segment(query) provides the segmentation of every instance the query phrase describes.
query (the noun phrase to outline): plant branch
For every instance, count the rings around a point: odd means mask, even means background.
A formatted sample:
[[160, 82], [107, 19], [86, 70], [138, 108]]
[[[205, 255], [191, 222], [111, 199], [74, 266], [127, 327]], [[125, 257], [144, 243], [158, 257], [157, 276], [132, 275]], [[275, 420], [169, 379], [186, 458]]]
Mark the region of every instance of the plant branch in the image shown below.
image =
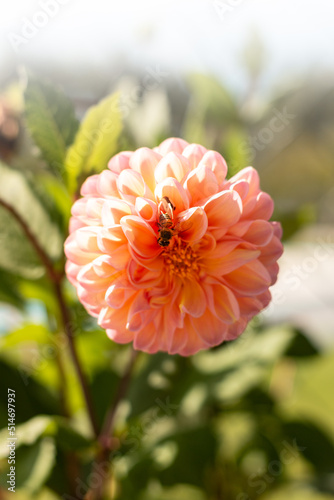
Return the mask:
[[[93, 464], [92, 470], [97, 472], [102, 471], [102, 468], [109, 459], [109, 455], [113, 447], [112, 435], [115, 415], [120, 402], [125, 396], [129, 386], [134, 365], [138, 352], [132, 349], [131, 353], [131, 357], [118, 386], [116, 394], [105, 417], [103, 425], [98, 440], [101, 446]], [[106, 481], [108, 477], [103, 470], [101, 474], [100, 480], [96, 486], [91, 486], [85, 497], [85, 500], [101, 500]]]
[[43, 263], [48, 275], [54, 286], [65, 333], [68, 339], [70, 351], [75, 369], [80, 382], [90, 420], [94, 433], [95, 437], [98, 438], [99, 432], [93, 408], [92, 399], [90, 393], [88, 384], [81, 366], [75, 345], [70, 319], [70, 314], [63, 294], [61, 281], [63, 276], [54, 269], [53, 263], [47, 254], [41, 246], [27, 224], [15, 208], [0, 198], [0, 205], [4, 207], [15, 219], [18, 222], [26, 236], [35, 250], [41, 261]]
[[36, 252], [44, 266], [50, 278], [53, 282], [57, 282], [61, 280], [61, 275], [54, 268], [53, 263], [41, 246], [35, 236], [31, 231], [28, 225], [18, 212], [12, 206], [2, 199], [0, 197], [0, 205], [4, 207], [15, 219], [19, 224], [24, 233]]

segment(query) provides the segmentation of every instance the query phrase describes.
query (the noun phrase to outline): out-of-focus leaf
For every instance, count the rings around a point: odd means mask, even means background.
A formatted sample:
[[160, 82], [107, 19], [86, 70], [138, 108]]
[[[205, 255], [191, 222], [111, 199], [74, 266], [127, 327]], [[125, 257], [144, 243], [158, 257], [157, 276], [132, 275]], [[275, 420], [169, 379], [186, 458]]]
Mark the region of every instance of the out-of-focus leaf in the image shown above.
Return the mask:
[[248, 143], [248, 138], [244, 130], [240, 127], [231, 127], [226, 133], [224, 137], [224, 146], [223, 153], [228, 165], [228, 176], [229, 178], [236, 174], [241, 170], [246, 167], [251, 163], [252, 157], [250, 149]]
[[300, 357], [310, 357], [319, 354], [319, 351], [314, 344], [312, 344], [308, 337], [305, 336], [302, 331], [296, 329], [295, 332], [296, 334], [285, 354], [287, 356], [299, 358]]
[[[167, 412], [172, 412], [176, 410], [167, 409], [169, 403], [177, 403], [171, 395], [171, 391], [175, 388], [179, 392], [177, 385], [185, 382], [178, 379], [177, 363], [175, 366], [175, 370], [169, 374], [162, 371], [166, 363], [175, 362], [179, 361], [182, 364], [186, 364], [187, 361], [178, 356], [172, 357], [164, 353], [158, 353], [154, 356], [142, 357], [144, 365], [132, 380], [128, 393], [128, 399], [131, 405], [131, 413], [130, 418], [135, 417], [153, 407], [160, 406], [163, 412], [165, 407]], [[183, 378], [187, 378], [185, 374]]]
[[183, 483], [201, 487], [205, 487], [205, 478], [208, 470], [213, 465], [216, 452], [216, 440], [210, 427], [206, 426], [193, 429], [188, 429], [167, 437], [161, 442], [174, 442], [176, 445], [176, 451], [175, 458], [170, 466], [160, 471], [159, 475], [159, 479], [163, 484], [172, 486], [176, 483]]
[[[320, 428], [330, 435], [333, 443], [334, 441], [334, 422], [333, 418], [334, 410], [334, 403], [332, 381], [334, 377], [334, 352], [329, 352], [320, 356], [314, 356], [298, 360], [293, 369], [293, 384], [290, 383], [290, 389], [287, 390], [280, 404], [283, 412], [292, 420], [303, 418], [307, 421], [312, 421]], [[282, 375], [278, 374], [280, 376], [284, 376], [284, 371]]]
[[179, 484], [169, 488], [163, 488], [158, 486], [154, 489], [157, 491], [148, 490], [140, 496], [140, 500], [191, 500], [207, 500], [207, 496], [201, 489], [191, 486], [184, 484]]
[[283, 429], [290, 439], [296, 442], [300, 450], [299, 452], [314, 466], [319, 473], [332, 473], [334, 469], [334, 444], [326, 433], [314, 424], [310, 422], [307, 423], [303, 421], [295, 421], [291, 422], [283, 423]]
[[65, 165], [69, 180], [69, 185], [72, 192], [75, 188], [75, 181], [79, 175], [87, 175], [95, 172], [99, 172], [106, 168], [109, 160], [116, 151], [117, 141], [122, 128], [121, 117], [119, 106], [119, 98], [118, 94], [112, 94], [93, 107], [89, 109], [84, 118], [77, 133], [73, 144], [68, 150], [65, 161]]
[[[41, 202], [36, 198], [23, 174], [0, 163], [0, 174], [1, 178], [0, 189], [0, 198], [14, 209], [28, 226], [33, 235], [51, 259], [58, 259], [62, 253], [62, 236], [56, 224], [52, 221]], [[43, 268], [39, 259], [21, 227], [10, 211], [0, 206], [0, 231], [2, 241], [0, 247], [0, 266], [28, 278], [38, 278], [43, 272]]]
[[[29, 446], [34, 444], [39, 438], [48, 436], [54, 438], [58, 446], [62, 449], [71, 451], [85, 449], [91, 445], [91, 441], [76, 430], [65, 418], [57, 416], [39, 415], [17, 426], [15, 430], [15, 444], [16, 450], [22, 446]], [[8, 454], [7, 438], [9, 437], [7, 426], [0, 431], [0, 458], [6, 458]]]
[[[40, 415], [35, 417], [28, 421], [22, 424], [17, 426], [15, 430], [15, 439], [16, 437], [15, 447], [18, 448], [23, 445], [31, 445], [37, 441], [46, 431], [48, 427], [54, 426], [52, 417], [48, 416], [44, 416]], [[8, 449], [7, 445], [6, 440], [9, 437], [7, 428], [4, 428], [0, 433], [0, 458], [5, 458], [8, 454]]]
[[287, 500], [285, 499], [294, 500], [333, 500], [333, 494], [327, 494], [316, 491], [311, 486], [307, 486], [302, 484], [293, 485], [283, 486], [275, 490], [264, 495], [261, 499], [266, 500]]
[[92, 385], [92, 392], [93, 402], [99, 425], [101, 425], [106, 414], [106, 412], [114, 398], [120, 379], [117, 375], [110, 370], [107, 369], [96, 374], [93, 380]]
[[56, 425], [56, 430], [55, 439], [58, 446], [62, 449], [66, 451], [70, 451], [86, 449], [91, 445], [91, 441], [81, 434], [76, 430], [68, 424], [68, 423], [65, 419], [56, 417], [55, 421]]
[[[19, 404], [16, 404], [15, 413], [16, 425], [36, 416], [36, 414], [43, 414], [52, 415], [60, 413], [60, 409], [59, 402], [54, 394], [45, 387], [30, 377], [26, 373], [21, 365], [14, 367], [7, 363], [3, 352], [0, 359], [0, 381], [8, 381], [1, 384], [5, 388], [9, 388], [15, 390], [15, 397]], [[7, 425], [7, 416], [8, 412], [7, 405], [7, 397], [4, 399], [0, 399], [0, 427]]]
[[23, 489], [29, 493], [37, 493], [39, 489], [43, 486], [50, 474], [56, 460], [56, 448], [53, 438], [47, 437], [40, 440], [32, 446], [22, 448], [17, 452], [16, 471], [16, 487], [19, 489]]
[[78, 127], [78, 122], [75, 117], [73, 105], [63, 92], [50, 85], [32, 78], [28, 83], [25, 93], [26, 111], [26, 120], [28, 128], [35, 142], [40, 149], [43, 156], [54, 172], [58, 173], [62, 171], [67, 147], [72, 143]]
[[210, 351], [203, 351], [193, 358], [193, 362], [198, 370], [203, 373], [217, 373], [238, 368], [243, 365], [249, 365], [256, 363], [267, 365], [272, 363], [282, 355], [294, 336], [292, 329], [286, 326], [284, 327], [273, 327], [263, 332], [258, 332], [250, 330], [246, 331], [243, 335], [234, 341], [224, 344], [218, 349]]
[[126, 494], [130, 497], [135, 487], [142, 489], [146, 488], [149, 479], [156, 478], [163, 486], [173, 486], [178, 483], [188, 484], [204, 488], [206, 475], [209, 469], [213, 464], [216, 451], [216, 441], [210, 427], [199, 427], [194, 429], [188, 429], [180, 430], [175, 434], [168, 435], [154, 448], [149, 452], [145, 451], [143, 455], [138, 455], [138, 459], [128, 473], [126, 484]]
[[22, 295], [18, 289], [18, 280], [16, 276], [8, 272], [3, 269], [0, 269], [0, 302], [6, 302], [11, 304], [19, 308], [23, 307], [24, 300]]
[[11, 347], [16, 346], [22, 343], [35, 343], [44, 344], [50, 340], [50, 332], [46, 327], [42, 325], [28, 324], [17, 330], [11, 332], [5, 335], [0, 338], [0, 348], [2, 349]]

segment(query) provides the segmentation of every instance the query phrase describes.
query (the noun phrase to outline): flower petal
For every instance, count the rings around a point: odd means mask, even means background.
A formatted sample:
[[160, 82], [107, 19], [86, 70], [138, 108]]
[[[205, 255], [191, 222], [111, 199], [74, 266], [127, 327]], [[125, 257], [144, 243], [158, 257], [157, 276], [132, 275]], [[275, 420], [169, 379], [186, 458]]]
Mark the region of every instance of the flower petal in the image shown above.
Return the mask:
[[117, 182], [118, 176], [117, 174], [113, 172], [108, 170], [103, 170], [99, 175], [97, 181], [97, 189], [100, 196], [109, 197], [115, 197], [119, 198], [120, 196], [117, 186]]
[[178, 300], [181, 313], [187, 313], [194, 317], [198, 317], [202, 315], [206, 308], [206, 297], [204, 292], [200, 284], [195, 280], [185, 280], [179, 294]]
[[126, 169], [121, 172], [117, 180], [117, 187], [122, 197], [132, 203], [134, 203], [137, 196], [143, 197], [145, 195], [146, 187], [143, 177], [140, 173], [130, 169]]
[[228, 274], [224, 275], [224, 281], [235, 291], [245, 296], [254, 296], [263, 292], [271, 285], [271, 277], [266, 269], [257, 259], [242, 266]]
[[218, 182], [215, 175], [210, 168], [204, 165], [200, 165], [190, 172], [184, 184], [185, 189], [189, 191], [193, 203], [204, 198], [206, 198], [216, 194], [219, 188]]
[[200, 207], [193, 207], [179, 214], [176, 222], [176, 226], [180, 228], [179, 236], [185, 241], [190, 242], [195, 242], [201, 239], [205, 234], [207, 229], [208, 223], [207, 217], [205, 211]]
[[175, 207], [174, 216], [178, 215], [181, 212], [189, 208], [189, 201], [187, 193], [183, 187], [175, 178], [169, 177], [157, 185], [155, 191], [155, 196], [158, 202], [159, 203], [164, 197], [168, 197], [169, 199]]
[[184, 157], [188, 159], [191, 170], [192, 169], [196, 168], [208, 150], [204, 147], [198, 144], [190, 144], [183, 150], [182, 154]]
[[97, 188], [97, 184], [99, 175], [97, 174], [89, 177], [85, 180], [81, 187], [80, 194], [83, 196], [99, 196], [99, 193]]
[[186, 158], [179, 154], [175, 152], [170, 152], [161, 159], [155, 170], [154, 174], [156, 183], [163, 182], [167, 177], [172, 177], [177, 179], [180, 183], [190, 170], [189, 164]]
[[234, 224], [239, 220], [242, 213], [242, 202], [239, 195], [234, 191], [222, 191], [213, 196], [205, 203], [204, 208], [208, 218], [209, 226], [218, 227], [224, 226], [228, 227]]
[[196, 332], [201, 339], [207, 344], [212, 347], [213, 346], [218, 345], [223, 342], [227, 334], [228, 328], [227, 324], [223, 322], [218, 318], [207, 308], [205, 312], [201, 317], [195, 318], [191, 318], [191, 322]]
[[212, 151], [207, 151], [201, 160], [198, 165], [199, 167], [204, 166], [209, 168], [214, 174], [217, 180], [218, 184], [222, 184], [226, 178], [227, 172], [227, 165], [225, 160], [218, 152]]
[[124, 200], [117, 199], [105, 200], [101, 213], [103, 225], [107, 227], [115, 225], [120, 223], [121, 218], [127, 215], [131, 215], [132, 212], [130, 204]]
[[177, 153], [182, 154], [183, 150], [187, 147], [189, 143], [182, 139], [178, 138], [169, 138], [165, 140], [155, 149], [162, 155], [166, 155], [170, 152], [172, 151]]
[[161, 252], [161, 248], [157, 241], [157, 235], [154, 231], [141, 217], [135, 216], [124, 216], [121, 221], [121, 225], [125, 235], [132, 248], [140, 255], [144, 257], [153, 258], [157, 256]]
[[75, 264], [82, 266], [87, 264], [93, 260], [102, 253], [99, 251], [93, 252], [86, 250], [82, 250], [78, 245], [75, 236], [76, 233], [73, 233], [66, 239], [64, 247], [65, 253], [67, 258]]
[[207, 303], [210, 310], [218, 319], [226, 323], [232, 323], [236, 321], [240, 318], [240, 311], [238, 302], [235, 296], [231, 290], [227, 287], [220, 283], [212, 283], [208, 282], [203, 285], [206, 296]]
[[156, 222], [157, 218], [157, 204], [151, 200], [139, 197], [137, 197], [135, 203], [135, 208], [139, 216], [149, 222]]
[[129, 163], [130, 167], [141, 174], [145, 182], [151, 191], [154, 192], [155, 186], [155, 169], [162, 157], [161, 154], [157, 153], [146, 147], [135, 150], [132, 156]]
[[129, 168], [129, 164], [131, 157], [134, 153], [130, 151], [124, 151], [112, 157], [108, 164], [108, 168], [113, 172], [116, 174], [120, 174], [121, 172], [122, 171]]

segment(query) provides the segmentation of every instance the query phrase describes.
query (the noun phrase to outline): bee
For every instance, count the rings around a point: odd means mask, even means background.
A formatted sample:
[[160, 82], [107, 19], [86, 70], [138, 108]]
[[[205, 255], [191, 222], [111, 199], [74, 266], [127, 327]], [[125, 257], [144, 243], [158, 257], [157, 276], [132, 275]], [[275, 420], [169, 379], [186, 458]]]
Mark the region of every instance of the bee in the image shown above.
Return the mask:
[[160, 213], [158, 223], [159, 233], [158, 244], [163, 247], [169, 246], [171, 240], [175, 233], [175, 229], [174, 225], [173, 214], [175, 207], [167, 196], [164, 196], [160, 202], [159, 207]]

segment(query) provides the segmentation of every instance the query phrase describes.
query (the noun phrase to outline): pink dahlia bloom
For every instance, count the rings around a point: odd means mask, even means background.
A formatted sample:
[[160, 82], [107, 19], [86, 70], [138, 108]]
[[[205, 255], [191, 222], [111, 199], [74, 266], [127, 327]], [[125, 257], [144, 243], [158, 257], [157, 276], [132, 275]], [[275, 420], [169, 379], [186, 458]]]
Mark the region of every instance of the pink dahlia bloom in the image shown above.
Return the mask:
[[277, 260], [282, 252], [280, 223], [268, 221], [273, 213], [273, 202], [269, 195], [260, 190], [258, 173], [250, 166], [226, 181], [227, 165], [220, 153], [171, 137], [154, 149], [141, 148], [133, 152], [123, 152], [113, 157], [108, 164], [109, 169], [88, 178], [81, 188], [82, 198], [73, 204], [70, 226], [70, 235], [65, 243], [65, 252], [68, 259], [66, 267], [67, 277], [76, 288], [79, 299], [90, 314], [98, 319], [98, 323], [116, 343], [133, 343], [134, 348], [151, 353], [162, 351], [186, 356], [237, 337], [242, 333], [250, 319], [268, 305], [271, 298], [269, 287], [276, 281], [278, 270]]

